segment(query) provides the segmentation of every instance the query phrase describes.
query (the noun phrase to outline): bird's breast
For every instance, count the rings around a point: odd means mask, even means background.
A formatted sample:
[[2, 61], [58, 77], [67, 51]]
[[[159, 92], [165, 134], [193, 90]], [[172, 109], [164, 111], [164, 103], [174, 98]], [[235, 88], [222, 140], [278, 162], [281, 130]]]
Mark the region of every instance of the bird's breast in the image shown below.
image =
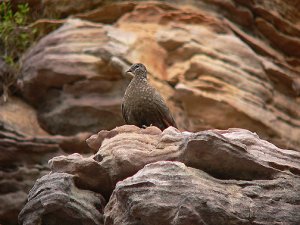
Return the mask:
[[151, 87], [144, 85], [140, 85], [138, 86], [133, 83], [127, 89], [124, 96], [124, 103], [127, 105], [134, 105], [137, 109], [137, 107], [144, 108], [152, 107], [154, 106], [153, 97], [153, 91]]

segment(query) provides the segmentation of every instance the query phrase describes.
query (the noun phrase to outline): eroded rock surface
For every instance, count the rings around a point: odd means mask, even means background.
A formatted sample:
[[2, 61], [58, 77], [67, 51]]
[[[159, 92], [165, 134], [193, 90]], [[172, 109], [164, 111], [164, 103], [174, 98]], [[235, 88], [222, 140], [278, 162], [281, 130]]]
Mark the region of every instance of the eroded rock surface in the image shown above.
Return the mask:
[[[104, 217], [104, 224], [233, 224], [266, 224], [272, 222], [290, 224], [297, 224], [300, 220], [298, 212], [300, 208], [298, 191], [300, 191], [300, 155], [298, 151], [280, 149], [270, 143], [259, 138], [256, 134], [243, 129], [211, 130], [194, 133], [188, 132], [181, 132], [171, 126], [162, 132], [157, 127], [150, 127], [143, 129], [131, 125], [127, 125], [108, 131], [102, 131], [87, 140], [89, 146], [99, 150], [94, 156], [84, 157], [79, 154], [55, 157], [49, 161], [52, 174], [41, 178], [45, 183], [50, 175], [53, 183], [69, 174], [72, 178], [73, 185], [80, 190], [88, 190], [104, 197], [108, 202], [103, 212], [97, 212], [97, 217]], [[31, 216], [35, 215], [40, 219], [44, 218], [43, 213], [29, 211], [30, 205], [40, 201], [43, 195], [36, 195], [44, 185], [39, 180], [31, 191], [26, 205], [19, 217], [21, 224], [29, 223]], [[81, 222], [80, 218], [74, 219], [71, 212], [63, 211], [64, 217], [72, 219], [74, 223]], [[94, 205], [88, 200], [84, 200], [79, 196], [74, 195], [75, 200], [82, 204]], [[53, 207], [60, 207], [60, 203], [53, 203]], [[62, 186], [68, 186], [68, 182], [61, 182]], [[68, 190], [62, 189], [63, 193], [67, 194]], [[45, 199], [50, 194], [45, 193]], [[31, 196], [36, 196], [34, 200]]]
[[[146, 165], [160, 160], [174, 160], [182, 162], [187, 166], [201, 170], [218, 179], [273, 180], [279, 174], [299, 176], [299, 154], [285, 149], [299, 150], [300, 125], [299, 118], [300, 75], [299, 42], [300, 38], [299, 19], [299, 1], [243, 1], [237, 0], [173, 1], [92, 1], [54, 0], [11, 0], [14, 10], [18, 3], [29, 3], [31, 15], [35, 18], [46, 16], [56, 20], [42, 19], [36, 22], [34, 28], [45, 27], [41, 29], [47, 33], [59, 24], [63, 25], [36, 43], [22, 56], [17, 93], [11, 88], [7, 103], [0, 105], [0, 203], [0, 224], [17, 225], [17, 215], [26, 202], [26, 195], [36, 180], [49, 172], [72, 174], [75, 186], [80, 189], [99, 193], [108, 201], [117, 182], [135, 174]], [[164, 133], [153, 127], [143, 130], [133, 127], [122, 127], [110, 130], [124, 123], [121, 117], [120, 106], [124, 91], [129, 81], [123, 75], [124, 70], [137, 61], [144, 63], [148, 68], [150, 81], [164, 96], [180, 129], [195, 132], [210, 129], [227, 129], [231, 127], [238, 127], [250, 130], [229, 130], [225, 131], [213, 130], [192, 134], [168, 130]], [[87, 137], [102, 130], [87, 141], [92, 150], [84, 143]], [[76, 152], [81, 153], [68, 156], [60, 156]], [[262, 141], [253, 132], [269, 142]], [[50, 168], [46, 163], [51, 157]], [[0, 71], [5, 71], [1, 63]], [[0, 93], [4, 90], [1, 84]]]
[[191, 224], [271, 224], [297, 224], [300, 220], [300, 216], [298, 212], [300, 208], [299, 203], [300, 179], [298, 175], [297, 177], [284, 175], [272, 180], [247, 181], [221, 180], [216, 179], [202, 171], [187, 167], [183, 163], [160, 161], [162, 162], [152, 163], [146, 166], [135, 175], [118, 183], [105, 209], [105, 225], [118, 224], [126, 224], [130, 225], [137, 224], [149, 225], [170, 224], [182, 225]]
[[[38, 108], [40, 124], [48, 131], [53, 134], [72, 135], [84, 131], [92, 131], [96, 132], [102, 129], [111, 129], [123, 123], [120, 111], [120, 104], [127, 85], [128, 81], [122, 78], [122, 64], [113, 63], [118, 59], [111, 56], [117, 55], [128, 48], [122, 41], [132, 42], [132, 36], [126, 32], [118, 33], [115, 28], [79, 20], [71, 20], [62, 27], [45, 37], [24, 56], [24, 65], [22, 69], [22, 78], [23, 91], [25, 98]], [[108, 37], [111, 36], [112, 42]]]
[[19, 98], [9, 97], [5, 104], [0, 106], [0, 203], [0, 224], [17, 224], [17, 216], [24, 205], [26, 201], [28, 192], [32, 187], [37, 179], [50, 172], [47, 162], [51, 157], [74, 152], [88, 153], [92, 151], [85, 143], [85, 139], [91, 134], [85, 133], [79, 133], [73, 136], [51, 136], [39, 126], [35, 110]]
[[[297, 148], [299, 144], [300, 128], [299, 87], [300, 61], [297, 52], [300, 31], [298, 27], [292, 23], [296, 18], [282, 18], [284, 11], [295, 14], [291, 7], [276, 2], [273, 6], [256, 1], [247, 4], [239, 1], [204, 1], [200, 3], [195, 1], [190, 5], [176, 5], [163, 2], [125, 2], [106, 4], [91, 11], [89, 5], [84, 6], [86, 11], [74, 15], [77, 19], [70, 19], [61, 27], [44, 38], [23, 57], [22, 78], [24, 89], [24, 97], [38, 108], [39, 120], [45, 130], [53, 134], [73, 134], [84, 131], [96, 132], [100, 129], [111, 129], [124, 123], [120, 113], [121, 100], [128, 82], [122, 75], [123, 70], [132, 63], [143, 62], [149, 70], [151, 83], [158, 88], [166, 99], [180, 128], [195, 131], [214, 128], [225, 129], [232, 127], [241, 127], [258, 133], [261, 137], [285, 148]], [[261, 33], [264, 38], [258, 38], [257, 33]], [[53, 4], [54, 7], [60, 8], [60, 4]], [[96, 1], [92, 4], [99, 5], [103, 4]]]
[[38, 179], [35, 185], [31, 190], [28, 196], [28, 202], [21, 212], [20, 221], [27, 225], [44, 223], [42, 224], [81, 224], [88, 225], [92, 224], [97, 225], [103, 224], [103, 219], [102, 215], [105, 202], [104, 198], [99, 194], [86, 190], [78, 189], [74, 183], [74, 176], [63, 173], [53, 173]]
[[255, 134], [246, 130], [240, 129], [230, 129], [226, 131], [218, 130], [212, 130], [195, 133], [181, 132], [171, 127], [161, 132], [157, 132], [157, 127], [150, 127], [144, 130], [133, 126], [126, 125], [110, 131], [100, 131], [97, 136], [90, 137], [87, 141], [90, 147], [98, 148], [102, 144], [98, 151], [93, 158], [101, 164], [110, 174], [113, 183], [132, 175], [149, 163], [162, 160], [174, 160], [184, 162], [186, 165], [203, 170], [212, 174], [216, 177], [229, 179], [229, 178], [250, 180], [253, 179], [261, 179], [273, 177], [278, 172], [288, 170], [296, 175], [300, 175], [299, 154], [295, 151], [285, 151], [276, 147], [272, 144], [261, 139]]

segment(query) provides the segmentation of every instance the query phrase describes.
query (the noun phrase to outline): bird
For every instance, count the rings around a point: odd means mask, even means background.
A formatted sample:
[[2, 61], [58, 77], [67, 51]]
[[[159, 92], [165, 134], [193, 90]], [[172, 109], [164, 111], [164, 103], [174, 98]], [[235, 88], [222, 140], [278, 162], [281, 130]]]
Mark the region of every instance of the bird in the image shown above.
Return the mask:
[[171, 126], [177, 128], [176, 122], [174, 120], [164, 100], [157, 90], [148, 83], [147, 76], [147, 69], [143, 64], [139, 63], [135, 63], [125, 72], [134, 75], [126, 90], [124, 95], [123, 100], [121, 107], [122, 115], [126, 123], [126, 124], [135, 125], [141, 128], [145, 128], [149, 126], [155, 126], [163, 130]]

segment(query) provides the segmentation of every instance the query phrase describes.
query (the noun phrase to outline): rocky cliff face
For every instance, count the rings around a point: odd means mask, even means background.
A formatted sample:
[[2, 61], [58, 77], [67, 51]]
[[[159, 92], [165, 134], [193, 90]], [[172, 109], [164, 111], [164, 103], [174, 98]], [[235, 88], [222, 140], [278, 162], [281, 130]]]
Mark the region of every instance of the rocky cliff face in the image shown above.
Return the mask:
[[[28, 2], [32, 9], [48, 17], [62, 18], [54, 22], [62, 25], [33, 45], [22, 57], [19, 78], [20, 95], [12, 97], [0, 107], [0, 167], [0, 224], [16, 224], [19, 212], [27, 202], [19, 218], [22, 224], [37, 224], [39, 220], [46, 224], [56, 220], [58, 224], [196, 224], [228, 224], [228, 220], [236, 224], [251, 223], [262, 224], [273, 221], [294, 224], [298, 223], [299, 199], [294, 190], [299, 190], [299, 178], [300, 114], [300, 53], [299, 1], [274, 1], [270, 2], [229, 0], [132, 2], [78, 1], [12, 1], [12, 3]], [[165, 97], [181, 131], [187, 130], [194, 133], [181, 133], [171, 129], [162, 133], [154, 128], [142, 130], [131, 127], [121, 127], [112, 131], [107, 131], [124, 124], [121, 117], [120, 106], [123, 94], [129, 82], [122, 74], [134, 62], [144, 62], [150, 73], [150, 81]], [[92, 148], [87, 147], [85, 139], [102, 130], [97, 136], [92, 136], [88, 142]], [[252, 131], [238, 130], [225, 130], [236, 127]], [[54, 157], [72, 153], [81, 153], [68, 156]], [[226, 131], [205, 131], [212, 128]], [[51, 157], [50, 169], [46, 163]], [[153, 221], [158, 213], [161, 219]], [[257, 133], [264, 142], [251, 132]]]
[[98, 151], [94, 156], [84, 157], [77, 153], [72, 155], [55, 157], [49, 161], [51, 173], [37, 180], [28, 197], [28, 201], [19, 216], [20, 224], [48, 224], [142, 224], [147, 225], [174, 224], [182, 225], [187, 224], [296, 224], [300, 222], [299, 206], [300, 196], [300, 156], [299, 152], [280, 149], [269, 143], [258, 138], [256, 134], [243, 129], [211, 130], [194, 133], [182, 133], [171, 126], [162, 132], [156, 127], [141, 129], [134, 126], [127, 125], [108, 131], [102, 131], [86, 140], [90, 147]]

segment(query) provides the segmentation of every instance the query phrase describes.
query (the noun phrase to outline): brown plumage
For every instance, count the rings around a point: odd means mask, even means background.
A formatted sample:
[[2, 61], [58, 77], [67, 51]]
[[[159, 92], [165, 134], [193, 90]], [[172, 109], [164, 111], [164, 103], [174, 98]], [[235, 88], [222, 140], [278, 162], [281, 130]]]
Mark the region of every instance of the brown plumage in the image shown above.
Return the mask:
[[127, 72], [133, 74], [134, 76], [127, 88], [123, 99], [122, 108], [122, 114], [124, 119], [127, 124], [131, 124], [140, 127], [146, 127], [151, 125], [156, 126], [162, 130], [166, 129], [167, 127], [172, 126], [178, 128], [165, 102], [158, 92], [151, 86], [149, 84], [147, 80], [147, 72], [146, 68], [143, 64], [137, 63], [139, 64], [133, 64]]

